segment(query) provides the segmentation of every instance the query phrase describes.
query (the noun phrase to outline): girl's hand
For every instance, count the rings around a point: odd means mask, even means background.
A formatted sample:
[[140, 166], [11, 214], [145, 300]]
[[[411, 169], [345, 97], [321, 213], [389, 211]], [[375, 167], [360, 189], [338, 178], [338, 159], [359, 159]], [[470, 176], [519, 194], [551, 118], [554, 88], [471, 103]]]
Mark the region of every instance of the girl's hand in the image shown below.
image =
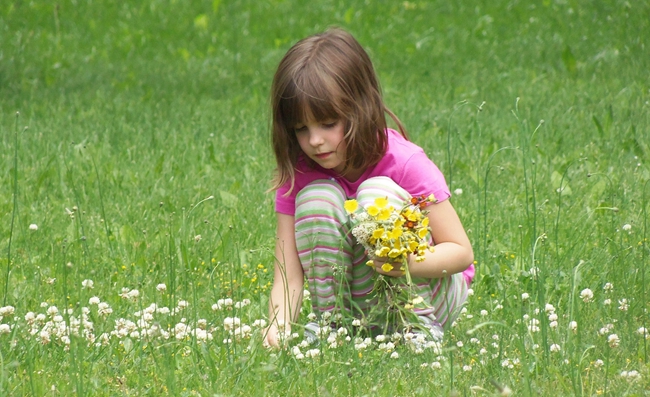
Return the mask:
[[[402, 262], [389, 262], [390, 258], [373, 258], [374, 270], [378, 273], [392, 277], [401, 277], [405, 275], [405, 273], [402, 269]], [[393, 269], [387, 272], [381, 267], [388, 263], [393, 266]]]
[[286, 324], [286, 328], [284, 331], [284, 336], [279, 330], [277, 324], [273, 323], [268, 327], [267, 327], [263, 334], [264, 339], [263, 341], [263, 345], [268, 348], [279, 348], [283, 347], [287, 339], [291, 332], [290, 326]]
[[267, 348], [277, 348], [279, 347], [277, 326], [275, 324], [271, 324], [270, 326], [265, 329], [262, 335], [264, 339], [263, 342], [263, 346]]

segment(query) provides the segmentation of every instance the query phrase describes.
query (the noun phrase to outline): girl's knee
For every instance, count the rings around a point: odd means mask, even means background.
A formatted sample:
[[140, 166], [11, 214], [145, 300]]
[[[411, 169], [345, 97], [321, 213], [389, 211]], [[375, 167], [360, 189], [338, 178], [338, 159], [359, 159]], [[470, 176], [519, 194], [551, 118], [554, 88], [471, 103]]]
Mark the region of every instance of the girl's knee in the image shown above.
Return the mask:
[[361, 205], [366, 205], [371, 203], [378, 197], [387, 197], [391, 205], [400, 205], [411, 197], [409, 193], [389, 177], [381, 176], [370, 178], [360, 184], [357, 191], [357, 199]]
[[296, 215], [297, 219], [302, 213], [330, 213], [334, 210], [338, 212], [342, 211], [346, 196], [341, 186], [335, 181], [323, 179], [324, 180], [316, 180], [310, 183], [298, 192], [296, 196]]

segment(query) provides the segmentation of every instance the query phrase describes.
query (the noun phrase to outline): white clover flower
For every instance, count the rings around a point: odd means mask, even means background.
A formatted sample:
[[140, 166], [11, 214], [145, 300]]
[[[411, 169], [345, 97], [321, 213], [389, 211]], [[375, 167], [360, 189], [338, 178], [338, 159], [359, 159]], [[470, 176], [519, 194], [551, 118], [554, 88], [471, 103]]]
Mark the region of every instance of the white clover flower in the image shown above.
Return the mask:
[[550, 347], [550, 351], [553, 352], [557, 352], [561, 351], [561, 346], [557, 344], [552, 344]]
[[375, 337], [375, 341], [379, 343], [384, 342], [386, 340], [386, 336], [382, 334], [383, 335], [378, 335]]
[[38, 225], [33, 223], [29, 225], [29, 230], [33, 231], [37, 231], [38, 229]]
[[430, 365], [431, 368], [434, 369], [440, 369], [441, 367], [441, 363], [437, 361], [436, 362], [432, 362]]
[[463, 194], [463, 190], [462, 188], [458, 188], [454, 190], [454, 194], [457, 195], [461, 195]]
[[636, 332], [643, 337], [647, 338], [645, 339], [650, 339], [650, 334], [648, 330], [644, 327], [639, 327]]
[[[240, 326], [241, 322], [241, 320], [237, 317], [226, 317], [223, 321], [223, 325], [225, 330], [228, 331], [234, 330], [235, 328]], [[280, 330], [280, 327], [278, 327], [278, 330]]]
[[472, 370], [472, 367], [469, 365], [464, 365], [462, 368], [463, 371], [468, 372]]
[[546, 313], [550, 313], [555, 311], [556, 310], [554, 306], [548, 303], [545, 305], [545, 309], [544, 309]]
[[94, 284], [93, 280], [88, 279], [84, 279], [81, 284], [83, 289], [92, 289], [94, 288]]
[[15, 308], [12, 306], [6, 306], [0, 308], [0, 317], [7, 317], [13, 315], [15, 311]]
[[592, 290], [588, 288], [584, 289], [580, 292], [580, 297], [585, 303], [589, 303], [593, 301], [594, 295]]
[[549, 323], [549, 327], [553, 329], [557, 328], [558, 326], [558, 322], [556, 321], [552, 321]]
[[236, 309], [240, 309], [244, 307], [249, 305], [252, 302], [248, 299], [243, 299], [242, 301], [238, 302], [235, 303], [234, 306]]
[[599, 359], [598, 359], [593, 363], [594, 367], [599, 368], [603, 366], [604, 366], [604, 364], [603, 360]]
[[106, 316], [110, 315], [113, 311], [111, 307], [105, 302], [101, 302], [99, 303], [98, 304], [98, 314], [102, 316]]
[[50, 333], [46, 330], [42, 330], [39, 334], [40, 343], [44, 345], [50, 343], [51, 341]]
[[524, 292], [524, 293], [521, 294], [521, 297], [522, 301], [525, 301], [529, 299], [530, 297], [530, 295], [529, 294]]
[[92, 305], [96, 305], [100, 303], [101, 302], [99, 297], [95, 296], [94, 296], [89, 299], [89, 304]]
[[480, 355], [484, 355], [488, 353], [487, 349], [483, 348], [481, 348], [479, 352]]
[[0, 324], [0, 335], [5, 334], [7, 334], [11, 332], [11, 326], [8, 324]]
[[618, 347], [620, 343], [620, 340], [617, 334], [610, 334], [607, 339], [608, 341], [609, 346], [613, 348]]
[[604, 307], [605, 306], [607, 306], [611, 305], [612, 302], [611, 299], [605, 299], [603, 302]]
[[630, 382], [638, 380], [641, 378], [641, 374], [637, 371], [636, 370], [633, 370], [629, 371], [622, 371], [620, 375], [620, 376], [624, 378], [628, 381]]
[[56, 278], [47, 278], [45, 281], [47, 284], [52, 285], [56, 282]]
[[185, 300], [179, 300], [177, 304], [177, 308], [180, 309], [184, 309], [188, 307], [189, 305], [189, 303]]
[[627, 311], [629, 308], [629, 304], [627, 299], [623, 298], [618, 301], [619, 303], [619, 310], [623, 311]]
[[199, 234], [194, 237], [195, 242], [200, 242], [202, 238], [203, 237]]
[[253, 326], [257, 328], [265, 328], [267, 324], [266, 320], [262, 319], [258, 319], [253, 322]]
[[622, 226], [622, 230], [627, 231], [631, 230], [632, 226], [629, 224], [625, 224]]
[[569, 324], [569, 329], [572, 331], [576, 332], [577, 330], [578, 325], [576, 321], [571, 321]]
[[548, 318], [551, 322], [559, 320], [558, 319], [558, 318], [557, 314], [553, 312], [554, 313], [549, 314]]
[[397, 352], [393, 352], [390, 357], [390, 358], [395, 359], [399, 358], [399, 354]]
[[603, 290], [607, 293], [613, 291], [613, 287], [614, 288], [612, 283], [607, 282], [603, 287]]
[[167, 288], [166, 284], [162, 283], [161, 283], [156, 286], [156, 290], [160, 292], [166, 292]]
[[473, 296], [474, 294], [474, 290], [471, 288], [470, 287], [467, 291], [467, 295], [469, 296]]
[[483, 317], [487, 316], [488, 315], [488, 311], [484, 309], [480, 311], [480, 315]]
[[462, 341], [459, 341], [456, 343], [457, 347], [462, 348], [464, 345]]
[[305, 357], [312, 358], [314, 358], [320, 355], [320, 350], [318, 349], [310, 349], [305, 353]]

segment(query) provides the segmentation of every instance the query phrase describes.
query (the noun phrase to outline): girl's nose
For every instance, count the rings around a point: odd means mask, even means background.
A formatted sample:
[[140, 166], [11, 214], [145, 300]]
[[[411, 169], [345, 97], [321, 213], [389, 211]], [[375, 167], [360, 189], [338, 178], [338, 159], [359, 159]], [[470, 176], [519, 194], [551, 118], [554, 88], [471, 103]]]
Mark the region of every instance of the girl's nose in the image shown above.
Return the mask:
[[316, 129], [311, 129], [309, 133], [309, 139], [310, 145], [314, 146], [315, 147], [319, 146], [324, 142], [322, 133]]

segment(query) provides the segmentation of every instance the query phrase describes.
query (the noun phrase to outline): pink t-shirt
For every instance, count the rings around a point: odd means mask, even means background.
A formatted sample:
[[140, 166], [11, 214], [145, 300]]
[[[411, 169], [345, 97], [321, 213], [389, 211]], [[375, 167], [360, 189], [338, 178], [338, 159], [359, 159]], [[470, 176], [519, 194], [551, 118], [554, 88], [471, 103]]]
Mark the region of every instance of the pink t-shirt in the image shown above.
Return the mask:
[[302, 158], [298, 160], [294, 188], [289, 195], [283, 195], [290, 189], [291, 183], [287, 182], [276, 191], [276, 212], [295, 216], [295, 200], [297, 193], [314, 180], [323, 179], [335, 180], [343, 189], [348, 198], [356, 198], [357, 189], [362, 182], [370, 178], [378, 176], [387, 176], [413, 196], [433, 194], [439, 202], [448, 199], [451, 195], [443, 175], [436, 165], [431, 161], [420, 147], [404, 138], [399, 132], [387, 128], [386, 133], [388, 137], [387, 151], [378, 164], [367, 169], [358, 180], [351, 182], [332, 170], [325, 169], [316, 164], [311, 168]]

